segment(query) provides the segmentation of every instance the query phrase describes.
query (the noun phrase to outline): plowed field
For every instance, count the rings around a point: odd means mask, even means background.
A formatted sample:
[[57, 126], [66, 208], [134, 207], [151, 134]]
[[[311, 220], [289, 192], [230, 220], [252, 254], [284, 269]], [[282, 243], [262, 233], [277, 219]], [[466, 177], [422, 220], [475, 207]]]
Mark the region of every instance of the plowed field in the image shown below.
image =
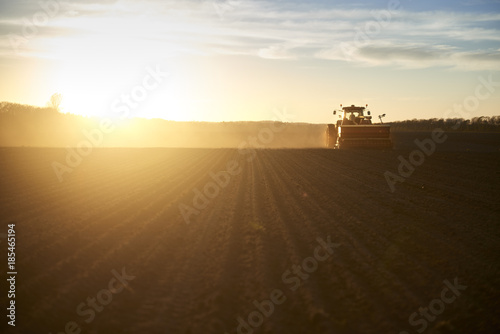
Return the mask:
[[[65, 149], [7, 148], [0, 150], [2, 246], [5, 255], [7, 223], [16, 223], [16, 328], [9, 327], [4, 314], [0, 329], [9, 333], [261, 333], [494, 333], [500, 332], [500, 152], [440, 151], [431, 155], [391, 191], [384, 172], [397, 173], [400, 155], [408, 159], [411, 150], [377, 151], [341, 151], [321, 149], [297, 149], [241, 151], [231, 149], [96, 149], [59, 182], [51, 166], [53, 161], [65, 162]], [[6, 308], [8, 286], [2, 284], [2, 303]]]

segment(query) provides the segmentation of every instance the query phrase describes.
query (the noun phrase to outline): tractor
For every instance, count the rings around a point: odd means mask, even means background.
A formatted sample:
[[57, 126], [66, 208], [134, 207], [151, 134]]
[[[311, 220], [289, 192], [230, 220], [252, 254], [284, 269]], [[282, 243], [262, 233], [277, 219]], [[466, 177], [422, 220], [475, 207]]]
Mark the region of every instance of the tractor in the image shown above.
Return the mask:
[[390, 125], [382, 124], [382, 117], [385, 117], [385, 114], [379, 116], [380, 124], [373, 124], [372, 119], [371, 112], [365, 109], [369, 106], [361, 107], [352, 105], [347, 107], [340, 105], [342, 110], [334, 110], [332, 115], [338, 115], [339, 118], [335, 124], [328, 124], [327, 135], [327, 147], [339, 149], [362, 148], [391, 149], [393, 146], [390, 133]]

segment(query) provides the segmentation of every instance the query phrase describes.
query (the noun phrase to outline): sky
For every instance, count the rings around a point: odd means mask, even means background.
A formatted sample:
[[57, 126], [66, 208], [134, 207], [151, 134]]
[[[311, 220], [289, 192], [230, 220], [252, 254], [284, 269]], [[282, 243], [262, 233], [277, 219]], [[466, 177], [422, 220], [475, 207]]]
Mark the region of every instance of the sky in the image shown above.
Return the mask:
[[457, 0], [453, 1], [401, 0], [375, 1], [293, 0], [176, 0], [116, 1], [0, 0], [0, 101], [44, 106], [54, 93], [62, 94], [62, 111], [89, 116], [161, 118], [182, 121], [246, 121], [273, 120], [286, 113], [286, 122], [331, 123], [335, 120], [331, 112], [341, 105], [368, 105], [373, 115], [386, 114], [386, 121], [429, 118], [474, 117], [500, 115], [500, 0]]

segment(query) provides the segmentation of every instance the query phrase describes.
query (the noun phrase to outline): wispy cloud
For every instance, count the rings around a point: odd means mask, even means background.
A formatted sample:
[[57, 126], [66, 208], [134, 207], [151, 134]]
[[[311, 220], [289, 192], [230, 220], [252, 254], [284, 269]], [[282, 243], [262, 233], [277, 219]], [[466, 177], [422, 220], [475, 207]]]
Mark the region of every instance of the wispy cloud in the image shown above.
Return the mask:
[[[500, 69], [500, 50], [461, 51], [458, 48], [447, 45], [412, 44], [408, 43], [373, 43], [357, 48], [350, 56], [352, 62], [367, 66], [396, 66], [402, 68], [414, 68], [443, 67], [464, 70], [477, 70]], [[344, 54], [337, 49], [331, 49], [318, 52], [317, 56], [324, 59], [339, 60], [345, 59]]]
[[[48, 24], [37, 37], [37, 57], [46, 48], [45, 53], [50, 57], [65, 57], [71, 55], [63, 53], [59, 55], [55, 46], [72, 39], [90, 48], [93, 42], [105, 51], [111, 48], [123, 48], [128, 52], [140, 48], [145, 54], [154, 52], [166, 57], [185, 53], [209, 55], [218, 54], [235, 54], [255, 56], [270, 59], [328, 59], [372, 66], [424, 67], [443, 66], [465, 70], [488, 69], [499, 69], [500, 29], [500, 13], [492, 12], [475, 13], [434, 11], [424, 12], [412, 12], [403, 9], [392, 13], [389, 21], [374, 34], [367, 34], [366, 43], [355, 43], [356, 34], [383, 14], [386, 9], [374, 10], [356, 8], [352, 9], [335, 9], [316, 6], [312, 3], [305, 3], [299, 6], [282, 2], [240, 0], [231, 2], [231, 10], [226, 11], [221, 19], [211, 1], [150, 1], [143, 2], [116, 1], [87, 3], [82, 1], [62, 3], [64, 15], [57, 17]], [[23, 23], [18, 19], [22, 10], [28, 18], [30, 11], [36, 10], [36, 6], [29, 6], [0, 16], [0, 34], [6, 37], [8, 33], [19, 33]], [[342, 53], [341, 44], [350, 43], [354, 48], [348, 60]], [[0, 44], [0, 53], [4, 54], [8, 51], [5, 39]], [[89, 52], [84, 46], [78, 52]]]

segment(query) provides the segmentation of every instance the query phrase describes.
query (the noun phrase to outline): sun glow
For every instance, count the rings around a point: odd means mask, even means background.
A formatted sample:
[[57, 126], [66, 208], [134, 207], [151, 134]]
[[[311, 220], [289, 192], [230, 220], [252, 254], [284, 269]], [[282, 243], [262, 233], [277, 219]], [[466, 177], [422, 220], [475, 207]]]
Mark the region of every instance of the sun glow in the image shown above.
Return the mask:
[[[149, 39], [149, 31], [154, 24], [150, 20], [124, 17], [117, 19], [90, 18], [79, 20], [68, 20], [59, 24], [82, 32], [70, 36], [61, 36], [53, 38], [43, 45], [43, 49], [50, 51], [50, 58], [59, 62], [59, 68], [54, 79], [57, 90], [63, 97], [61, 108], [63, 112], [88, 116], [111, 117], [124, 117], [164, 118], [175, 120], [192, 120], [190, 103], [182, 89], [169, 84], [168, 75], [165, 74], [168, 69], [162, 60], [167, 59], [170, 65], [179, 46], [173, 43]], [[155, 61], [154, 55], [158, 55], [159, 60]]]

